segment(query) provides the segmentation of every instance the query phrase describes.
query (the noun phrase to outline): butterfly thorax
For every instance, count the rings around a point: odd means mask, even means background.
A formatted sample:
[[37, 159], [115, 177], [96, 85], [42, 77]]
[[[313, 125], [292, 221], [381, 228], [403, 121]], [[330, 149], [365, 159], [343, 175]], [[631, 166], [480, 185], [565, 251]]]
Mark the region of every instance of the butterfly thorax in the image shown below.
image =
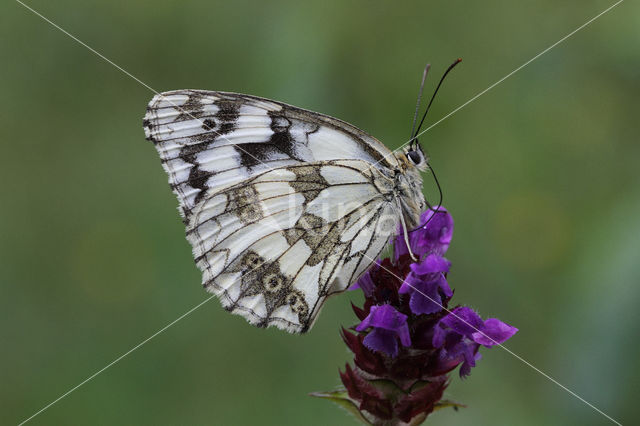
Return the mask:
[[419, 167], [413, 164], [408, 158], [404, 152], [394, 153], [399, 167], [396, 172], [395, 181], [395, 191], [400, 207], [406, 223], [409, 228], [414, 228], [418, 226], [421, 212], [425, 209], [426, 203], [422, 189], [423, 179]]

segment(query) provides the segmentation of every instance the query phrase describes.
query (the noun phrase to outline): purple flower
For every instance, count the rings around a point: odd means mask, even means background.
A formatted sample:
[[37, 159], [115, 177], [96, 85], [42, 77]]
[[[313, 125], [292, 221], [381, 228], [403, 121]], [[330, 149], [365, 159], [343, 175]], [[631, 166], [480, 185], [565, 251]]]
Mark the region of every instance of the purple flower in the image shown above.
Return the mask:
[[460, 369], [460, 377], [467, 376], [475, 365], [475, 361], [479, 360], [481, 355], [477, 353], [480, 345], [488, 347], [503, 343], [519, 330], [493, 317], [485, 321], [474, 311], [467, 307], [460, 307], [453, 310], [439, 321], [434, 330], [432, 343], [435, 348], [442, 348], [441, 361], [447, 363], [453, 360], [460, 359], [464, 361]]
[[489, 347], [502, 343], [516, 333], [517, 329], [494, 318], [484, 320], [470, 308], [458, 307], [449, 312], [448, 306], [454, 293], [446, 280], [451, 264], [444, 256], [451, 241], [454, 221], [444, 208], [438, 207], [439, 212], [428, 211], [421, 214], [420, 225], [409, 234], [409, 244], [417, 259], [412, 260], [402, 234], [395, 239], [395, 256], [377, 261], [350, 289], [360, 288], [364, 292], [365, 300], [362, 308], [352, 304], [353, 311], [360, 322], [353, 332], [342, 329], [342, 339], [354, 355], [353, 369], [348, 362], [340, 377], [344, 388], [329, 392], [312, 394], [338, 403], [368, 424], [421, 424], [433, 410], [448, 406], [459, 407], [463, 405], [441, 398], [450, 381], [449, 374], [460, 365], [460, 377], [467, 376], [481, 357], [479, 350], [481, 346]]
[[437, 254], [430, 254], [423, 260], [418, 263], [413, 263], [411, 266], [411, 271], [415, 274], [421, 276], [429, 275], [431, 274], [446, 273], [450, 270], [451, 262]]
[[391, 306], [386, 305], [372, 306], [369, 314], [356, 328], [357, 331], [363, 331], [369, 327], [373, 327], [373, 330], [368, 333], [363, 341], [364, 345], [372, 350], [385, 353], [395, 358], [398, 353], [398, 346], [397, 339], [399, 338], [403, 346], [407, 347], [411, 345], [409, 330], [407, 323], [407, 316], [399, 312]]
[[[454, 225], [453, 218], [444, 207], [437, 207], [432, 210], [428, 210], [422, 213], [419, 227], [409, 232], [409, 243], [414, 254], [421, 256], [430, 253], [436, 253], [442, 255], [447, 251], [452, 238]], [[396, 262], [403, 255], [408, 253], [402, 230], [400, 230], [395, 242], [395, 256]]]
[[361, 289], [364, 293], [366, 297], [371, 297], [375, 290], [376, 286], [372, 278], [372, 272], [378, 271], [380, 264], [380, 260], [377, 260], [356, 282], [349, 287], [349, 290]]
[[450, 266], [450, 262], [446, 259], [436, 254], [431, 254], [418, 263], [414, 263], [410, 265], [411, 272], [407, 276], [398, 291], [401, 294], [410, 294], [410, 305], [411, 311], [415, 314], [431, 314], [441, 311], [443, 307], [443, 300], [441, 295], [444, 295], [447, 299], [452, 297], [453, 293], [444, 275], [449, 271]]
[[484, 329], [480, 332], [476, 332], [471, 335], [471, 338], [476, 342], [486, 347], [489, 347], [498, 344], [500, 344], [512, 337], [518, 330], [518, 329], [503, 322], [496, 318], [490, 318], [484, 321]]

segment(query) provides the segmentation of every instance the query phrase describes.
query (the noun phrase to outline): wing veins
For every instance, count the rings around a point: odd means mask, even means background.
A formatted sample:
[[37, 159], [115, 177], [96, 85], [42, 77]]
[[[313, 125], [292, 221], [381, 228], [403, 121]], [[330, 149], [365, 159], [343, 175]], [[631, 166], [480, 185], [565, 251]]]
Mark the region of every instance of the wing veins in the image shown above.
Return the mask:
[[[362, 251], [359, 259], [348, 281], [353, 283], [354, 276], [358, 270], [363, 259], [366, 254], [372, 245], [375, 238], [375, 233], [371, 232], [371, 237], [368, 243], [366, 248]], [[379, 214], [375, 225], [374, 226], [374, 230], [378, 225], [379, 221], [382, 216], [383, 215]], [[373, 262], [377, 256], [377, 254], [374, 258]], [[384, 245], [383, 248], [381, 251], [384, 249]]]
[[[340, 257], [336, 263], [334, 264], [330, 274], [329, 275], [329, 279], [323, 286], [321, 290], [319, 288], [319, 295], [321, 291], [323, 294], [327, 288], [331, 284], [329, 281], [333, 275], [337, 267], [340, 263], [344, 257], [345, 251], [351, 247], [348, 243], [342, 251]], [[362, 228], [351, 241], [353, 241], [361, 231], [367, 227], [371, 220], [380, 215], [378, 214], [372, 217], [368, 222], [367, 225], [363, 226]], [[315, 312], [317, 306], [320, 299], [319, 297], [314, 304], [312, 309], [308, 312]], [[382, 208], [382, 205], [379, 209], [379, 212]], [[323, 297], [327, 298], [328, 294]]]

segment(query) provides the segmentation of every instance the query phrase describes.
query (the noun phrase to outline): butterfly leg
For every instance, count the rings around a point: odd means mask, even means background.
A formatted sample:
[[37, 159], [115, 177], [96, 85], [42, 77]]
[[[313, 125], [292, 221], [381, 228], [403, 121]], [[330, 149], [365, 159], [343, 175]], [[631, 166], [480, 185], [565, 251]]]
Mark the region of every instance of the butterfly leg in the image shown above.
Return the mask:
[[399, 200], [395, 199], [398, 203], [400, 213], [400, 217], [403, 230], [403, 232], [405, 243], [408, 249], [409, 254], [413, 261], [417, 261], [418, 259], [413, 253], [409, 242], [407, 226], [406, 225], [404, 215], [400, 206]]

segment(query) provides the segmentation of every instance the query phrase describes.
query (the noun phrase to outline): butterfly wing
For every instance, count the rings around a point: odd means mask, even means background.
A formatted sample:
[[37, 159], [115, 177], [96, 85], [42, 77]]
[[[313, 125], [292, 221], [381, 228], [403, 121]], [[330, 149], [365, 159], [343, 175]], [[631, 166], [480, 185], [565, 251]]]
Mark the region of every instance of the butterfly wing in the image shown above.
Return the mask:
[[394, 168], [397, 160], [382, 143], [348, 123], [334, 118], [263, 98], [233, 93], [192, 90], [180, 90], [158, 94], [149, 103], [143, 124], [147, 139], [153, 141], [160, 155], [164, 169], [168, 173], [170, 184], [180, 203], [180, 209], [186, 223], [192, 210], [202, 197], [205, 190], [218, 190], [238, 183], [266, 170], [287, 165], [338, 159], [357, 159], [367, 161], [384, 171]]
[[197, 264], [203, 273], [203, 285], [218, 296], [226, 309], [242, 315], [251, 323], [261, 326], [274, 325], [292, 332], [304, 332], [310, 328], [324, 301], [330, 294], [344, 290], [373, 262], [396, 229], [398, 214], [396, 206], [391, 200], [393, 188], [392, 172], [396, 159], [380, 142], [351, 125], [333, 118], [262, 98], [230, 93], [186, 90], [159, 94], [150, 102], [144, 122], [146, 137], [154, 142], [178, 200]]
[[243, 316], [250, 322], [259, 326], [274, 325], [292, 332], [304, 332], [310, 328], [324, 301], [332, 293], [342, 291], [362, 273], [380, 253], [396, 228], [397, 214], [395, 206], [386, 199], [392, 184], [379, 176], [379, 172], [370, 169], [370, 164], [361, 160], [343, 160], [308, 163], [277, 168], [221, 191], [208, 193], [194, 210], [186, 235], [193, 247], [196, 263], [203, 273], [203, 286], [219, 297], [224, 307]]

